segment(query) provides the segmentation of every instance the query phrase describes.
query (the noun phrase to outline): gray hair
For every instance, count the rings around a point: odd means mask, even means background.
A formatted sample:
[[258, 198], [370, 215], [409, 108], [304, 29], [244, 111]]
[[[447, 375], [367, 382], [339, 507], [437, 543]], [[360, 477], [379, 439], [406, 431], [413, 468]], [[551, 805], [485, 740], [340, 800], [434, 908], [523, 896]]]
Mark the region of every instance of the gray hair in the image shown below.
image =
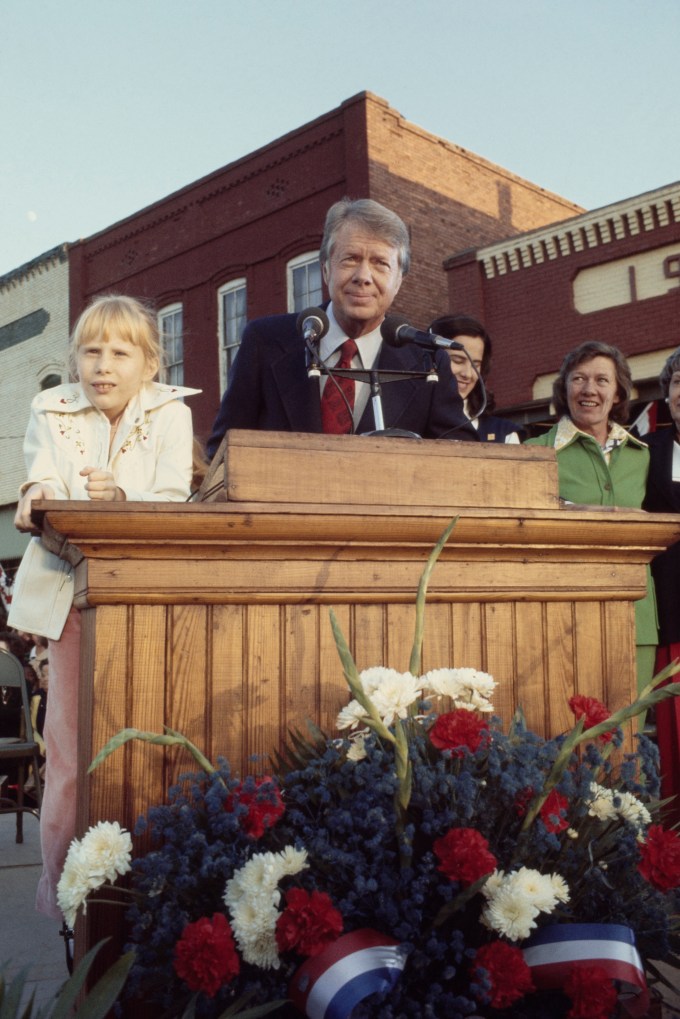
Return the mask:
[[348, 198], [343, 198], [330, 207], [326, 216], [323, 236], [320, 249], [320, 261], [322, 265], [326, 264], [331, 256], [337, 232], [346, 223], [354, 223], [361, 227], [368, 233], [391, 245], [397, 250], [399, 267], [403, 275], [407, 274], [410, 264], [410, 240], [408, 230], [405, 224], [397, 214], [371, 199], [352, 200]]
[[663, 398], [668, 398], [671, 379], [674, 373], [680, 371], [680, 346], [667, 358], [659, 377], [659, 381], [662, 391]]
[[567, 383], [569, 374], [582, 364], [590, 361], [599, 356], [607, 358], [612, 361], [615, 371], [618, 402], [612, 406], [609, 416], [611, 420], [622, 425], [626, 424], [629, 416], [632, 379], [628, 362], [620, 350], [613, 346], [596, 341], [586, 341], [566, 355], [558, 375], [553, 384], [553, 401], [558, 418], [569, 414], [567, 395]]

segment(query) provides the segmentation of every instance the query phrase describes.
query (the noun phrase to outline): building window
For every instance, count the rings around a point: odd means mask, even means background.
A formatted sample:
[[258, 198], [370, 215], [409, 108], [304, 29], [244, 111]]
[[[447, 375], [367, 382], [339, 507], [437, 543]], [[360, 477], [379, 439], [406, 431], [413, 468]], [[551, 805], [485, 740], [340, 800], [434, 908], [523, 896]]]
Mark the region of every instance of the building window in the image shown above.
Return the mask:
[[323, 299], [321, 269], [318, 251], [305, 253], [289, 261], [287, 265], [287, 280], [288, 312], [298, 312], [310, 307], [318, 306]]
[[247, 307], [247, 290], [245, 278], [240, 278], [231, 281], [218, 289], [218, 314], [220, 377], [222, 391], [226, 389], [229, 379], [229, 375], [237, 355], [243, 330], [246, 323]]
[[40, 390], [43, 391], [53, 388], [61, 384], [62, 380], [61, 375], [54, 373], [49, 373], [40, 380]]
[[183, 311], [182, 304], [174, 304], [161, 309], [158, 313], [158, 325], [163, 353], [164, 364], [161, 374], [161, 381], [170, 385], [182, 386], [184, 382], [183, 359]]

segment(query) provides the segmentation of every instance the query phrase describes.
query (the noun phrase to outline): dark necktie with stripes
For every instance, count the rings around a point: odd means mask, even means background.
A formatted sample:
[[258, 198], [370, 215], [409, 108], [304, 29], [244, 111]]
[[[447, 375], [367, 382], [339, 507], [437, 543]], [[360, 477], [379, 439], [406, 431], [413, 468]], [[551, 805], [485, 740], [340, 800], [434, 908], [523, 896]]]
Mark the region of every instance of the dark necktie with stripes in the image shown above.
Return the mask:
[[[326, 381], [321, 399], [321, 413], [323, 432], [331, 434], [348, 434], [352, 429], [352, 411], [354, 407], [355, 391], [355, 380], [348, 378], [335, 378], [329, 375]], [[351, 362], [357, 351], [356, 341], [348, 338], [342, 345], [340, 359], [335, 367], [341, 369], [347, 369], [351, 367]]]

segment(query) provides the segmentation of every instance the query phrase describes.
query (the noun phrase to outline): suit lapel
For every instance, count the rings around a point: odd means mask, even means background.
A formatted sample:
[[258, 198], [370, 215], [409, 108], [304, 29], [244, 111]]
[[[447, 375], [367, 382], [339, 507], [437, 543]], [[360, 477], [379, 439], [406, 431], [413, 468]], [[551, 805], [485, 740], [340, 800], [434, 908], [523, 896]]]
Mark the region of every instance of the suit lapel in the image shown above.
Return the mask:
[[302, 347], [287, 351], [270, 363], [276, 387], [291, 431], [300, 432], [322, 432], [321, 421], [319, 387], [318, 379], [309, 379], [306, 372], [304, 351]]
[[[418, 390], [418, 382], [413, 379], [406, 379], [402, 381], [386, 383], [381, 388], [383, 415], [385, 428], [398, 428], [403, 416], [408, 414], [409, 404]], [[379, 371], [423, 371], [427, 366], [422, 363], [422, 353], [414, 348], [405, 347], [400, 349], [382, 345], [378, 358], [377, 367]], [[362, 433], [375, 428], [372, 404], [370, 398], [356, 431]]]
[[680, 512], [680, 493], [678, 493], [678, 486], [674, 484], [672, 478], [675, 428], [670, 427], [665, 438], [663, 448], [662, 470], [661, 475], [658, 479], [659, 483], [663, 488], [665, 497], [669, 505], [673, 506], [675, 512]]

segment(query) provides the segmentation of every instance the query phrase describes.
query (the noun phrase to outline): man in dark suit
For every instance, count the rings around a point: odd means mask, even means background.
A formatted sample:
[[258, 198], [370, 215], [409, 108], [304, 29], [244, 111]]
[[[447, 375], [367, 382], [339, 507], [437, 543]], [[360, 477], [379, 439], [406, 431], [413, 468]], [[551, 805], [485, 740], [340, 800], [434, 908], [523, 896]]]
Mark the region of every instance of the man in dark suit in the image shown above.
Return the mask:
[[[396, 348], [384, 346], [379, 329], [409, 268], [409, 239], [406, 226], [396, 214], [370, 199], [336, 202], [327, 214], [320, 252], [321, 266], [331, 299], [327, 309], [330, 326], [319, 347], [322, 360], [332, 368], [341, 358], [340, 349], [348, 338], [356, 344], [350, 368], [427, 372], [433, 355], [412, 345]], [[295, 313], [257, 319], [246, 326], [232, 375], [206, 448], [211, 458], [227, 430], [234, 428], [311, 432], [324, 432], [322, 405], [324, 386], [335, 384], [326, 377], [308, 379], [305, 345], [298, 332]], [[384, 427], [410, 431], [427, 438], [446, 437], [476, 441], [477, 435], [465, 416], [446, 352], [438, 350], [434, 356], [439, 378], [435, 384], [420, 378], [389, 382], [382, 387]], [[355, 381], [350, 399], [352, 418], [348, 417], [346, 430], [361, 433], [375, 429], [368, 384]]]

